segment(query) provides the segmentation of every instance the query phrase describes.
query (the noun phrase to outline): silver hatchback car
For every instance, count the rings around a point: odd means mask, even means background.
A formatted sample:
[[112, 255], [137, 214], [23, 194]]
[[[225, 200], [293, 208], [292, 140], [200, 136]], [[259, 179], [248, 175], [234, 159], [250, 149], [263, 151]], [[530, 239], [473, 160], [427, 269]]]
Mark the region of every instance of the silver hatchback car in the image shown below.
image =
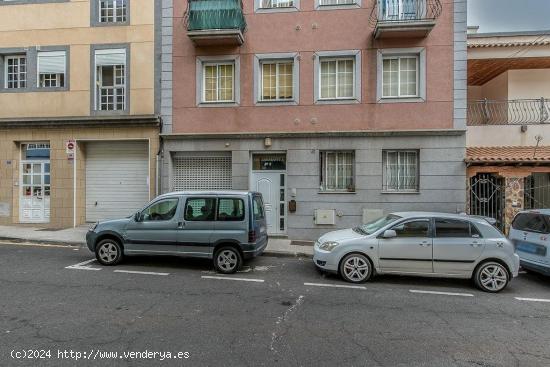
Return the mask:
[[343, 279], [349, 282], [358, 283], [368, 281], [375, 274], [395, 274], [453, 278], [473, 278], [477, 287], [486, 292], [498, 292], [504, 289], [512, 278], [518, 276], [519, 264], [519, 257], [515, 254], [513, 245], [503, 234], [483, 218], [442, 213], [420, 212], [402, 212], [388, 215], [356, 228], [330, 232], [323, 236], [315, 243], [313, 260], [316, 266], [322, 270], [340, 274]]

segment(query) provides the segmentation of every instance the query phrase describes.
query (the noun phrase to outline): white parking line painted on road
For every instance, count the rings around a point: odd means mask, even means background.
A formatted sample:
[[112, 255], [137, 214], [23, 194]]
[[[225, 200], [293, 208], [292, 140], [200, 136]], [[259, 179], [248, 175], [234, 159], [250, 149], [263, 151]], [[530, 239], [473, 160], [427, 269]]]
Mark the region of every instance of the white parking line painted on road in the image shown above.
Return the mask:
[[227, 277], [221, 276], [201, 276], [201, 278], [206, 279], [215, 279], [232, 280], [237, 281], [256, 282], [262, 282], [263, 284], [264, 280], [262, 279], [242, 278]]
[[73, 249], [76, 247], [72, 245], [68, 245], [58, 244], [60, 245], [52, 244], [42, 244], [38, 243], [22, 242], [8, 242], [0, 241], [0, 245], [13, 246], [21, 246], [36, 247], [57, 248], [64, 248]]
[[103, 269], [101, 268], [92, 268], [89, 264], [96, 261], [96, 259], [91, 259], [77, 264], [65, 267], [66, 269], [81, 270], [85, 270], [98, 271]]
[[409, 290], [409, 292], [413, 293], [428, 294], [442, 295], [457, 296], [470, 297], [474, 297], [474, 295], [473, 294], [465, 293], [444, 292], [434, 291], [414, 290]]
[[170, 273], [154, 272], [137, 271], [125, 270], [114, 270], [115, 273], [124, 273], [135, 274], [152, 275], [165, 276], [170, 275]]
[[366, 290], [367, 289], [365, 286], [349, 285], [328, 284], [325, 283], [304, 283], [305, 286], [327, 287], [337, 288], [360, 289]]
[[524, 301], [535, 302], [541, 302], [550, 303], [550, 299], [543, 299], [529, 298], [515, 297], [516, 300]]

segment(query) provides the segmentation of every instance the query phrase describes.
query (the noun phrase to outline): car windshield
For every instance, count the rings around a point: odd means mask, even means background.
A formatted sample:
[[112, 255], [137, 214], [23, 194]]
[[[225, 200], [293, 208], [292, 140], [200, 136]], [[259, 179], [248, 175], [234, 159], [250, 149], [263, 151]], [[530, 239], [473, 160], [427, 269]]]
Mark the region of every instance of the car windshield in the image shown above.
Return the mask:
[[385, 226], [401, 218], [396, 215], [390, 214], [367, 223], [361, 226], [353, 229], [363, 234], [369, 235], [374, 233]]

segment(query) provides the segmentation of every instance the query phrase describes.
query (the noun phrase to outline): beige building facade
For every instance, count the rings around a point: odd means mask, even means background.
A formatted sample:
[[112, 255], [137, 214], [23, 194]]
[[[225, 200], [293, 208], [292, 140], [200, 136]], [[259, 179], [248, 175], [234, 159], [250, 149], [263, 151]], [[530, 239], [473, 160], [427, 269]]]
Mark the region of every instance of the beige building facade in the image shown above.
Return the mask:
[[159, 125], [156, 76], [159, 71], [156, 54], [156, 18], [159, 13], [153, 0], [100, 0], [80, 1], [58, 0], [0, 1], [0, 114], [0, 224], [30, 224], [48, 228], [62, 228], [76, 226], [92, 221], [128, 215], [142, 206], [157, 193], [156, 182]]

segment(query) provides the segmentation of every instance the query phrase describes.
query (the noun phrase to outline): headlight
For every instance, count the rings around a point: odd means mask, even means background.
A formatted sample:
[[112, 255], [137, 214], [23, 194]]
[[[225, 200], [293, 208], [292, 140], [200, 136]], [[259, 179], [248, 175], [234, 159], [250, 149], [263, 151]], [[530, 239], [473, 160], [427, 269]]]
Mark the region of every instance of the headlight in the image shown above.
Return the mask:
[[337, 242], [332, 241], [328, 241], [323, 243], [319, 246], [319, 249], [326, 251], [331, 251], [340, 244]]
[[89, 229], [90, 231], [94, 231], [97, 227], [99, 223], [100, 222], [95, 222], [95, 223], [91, 225]]

